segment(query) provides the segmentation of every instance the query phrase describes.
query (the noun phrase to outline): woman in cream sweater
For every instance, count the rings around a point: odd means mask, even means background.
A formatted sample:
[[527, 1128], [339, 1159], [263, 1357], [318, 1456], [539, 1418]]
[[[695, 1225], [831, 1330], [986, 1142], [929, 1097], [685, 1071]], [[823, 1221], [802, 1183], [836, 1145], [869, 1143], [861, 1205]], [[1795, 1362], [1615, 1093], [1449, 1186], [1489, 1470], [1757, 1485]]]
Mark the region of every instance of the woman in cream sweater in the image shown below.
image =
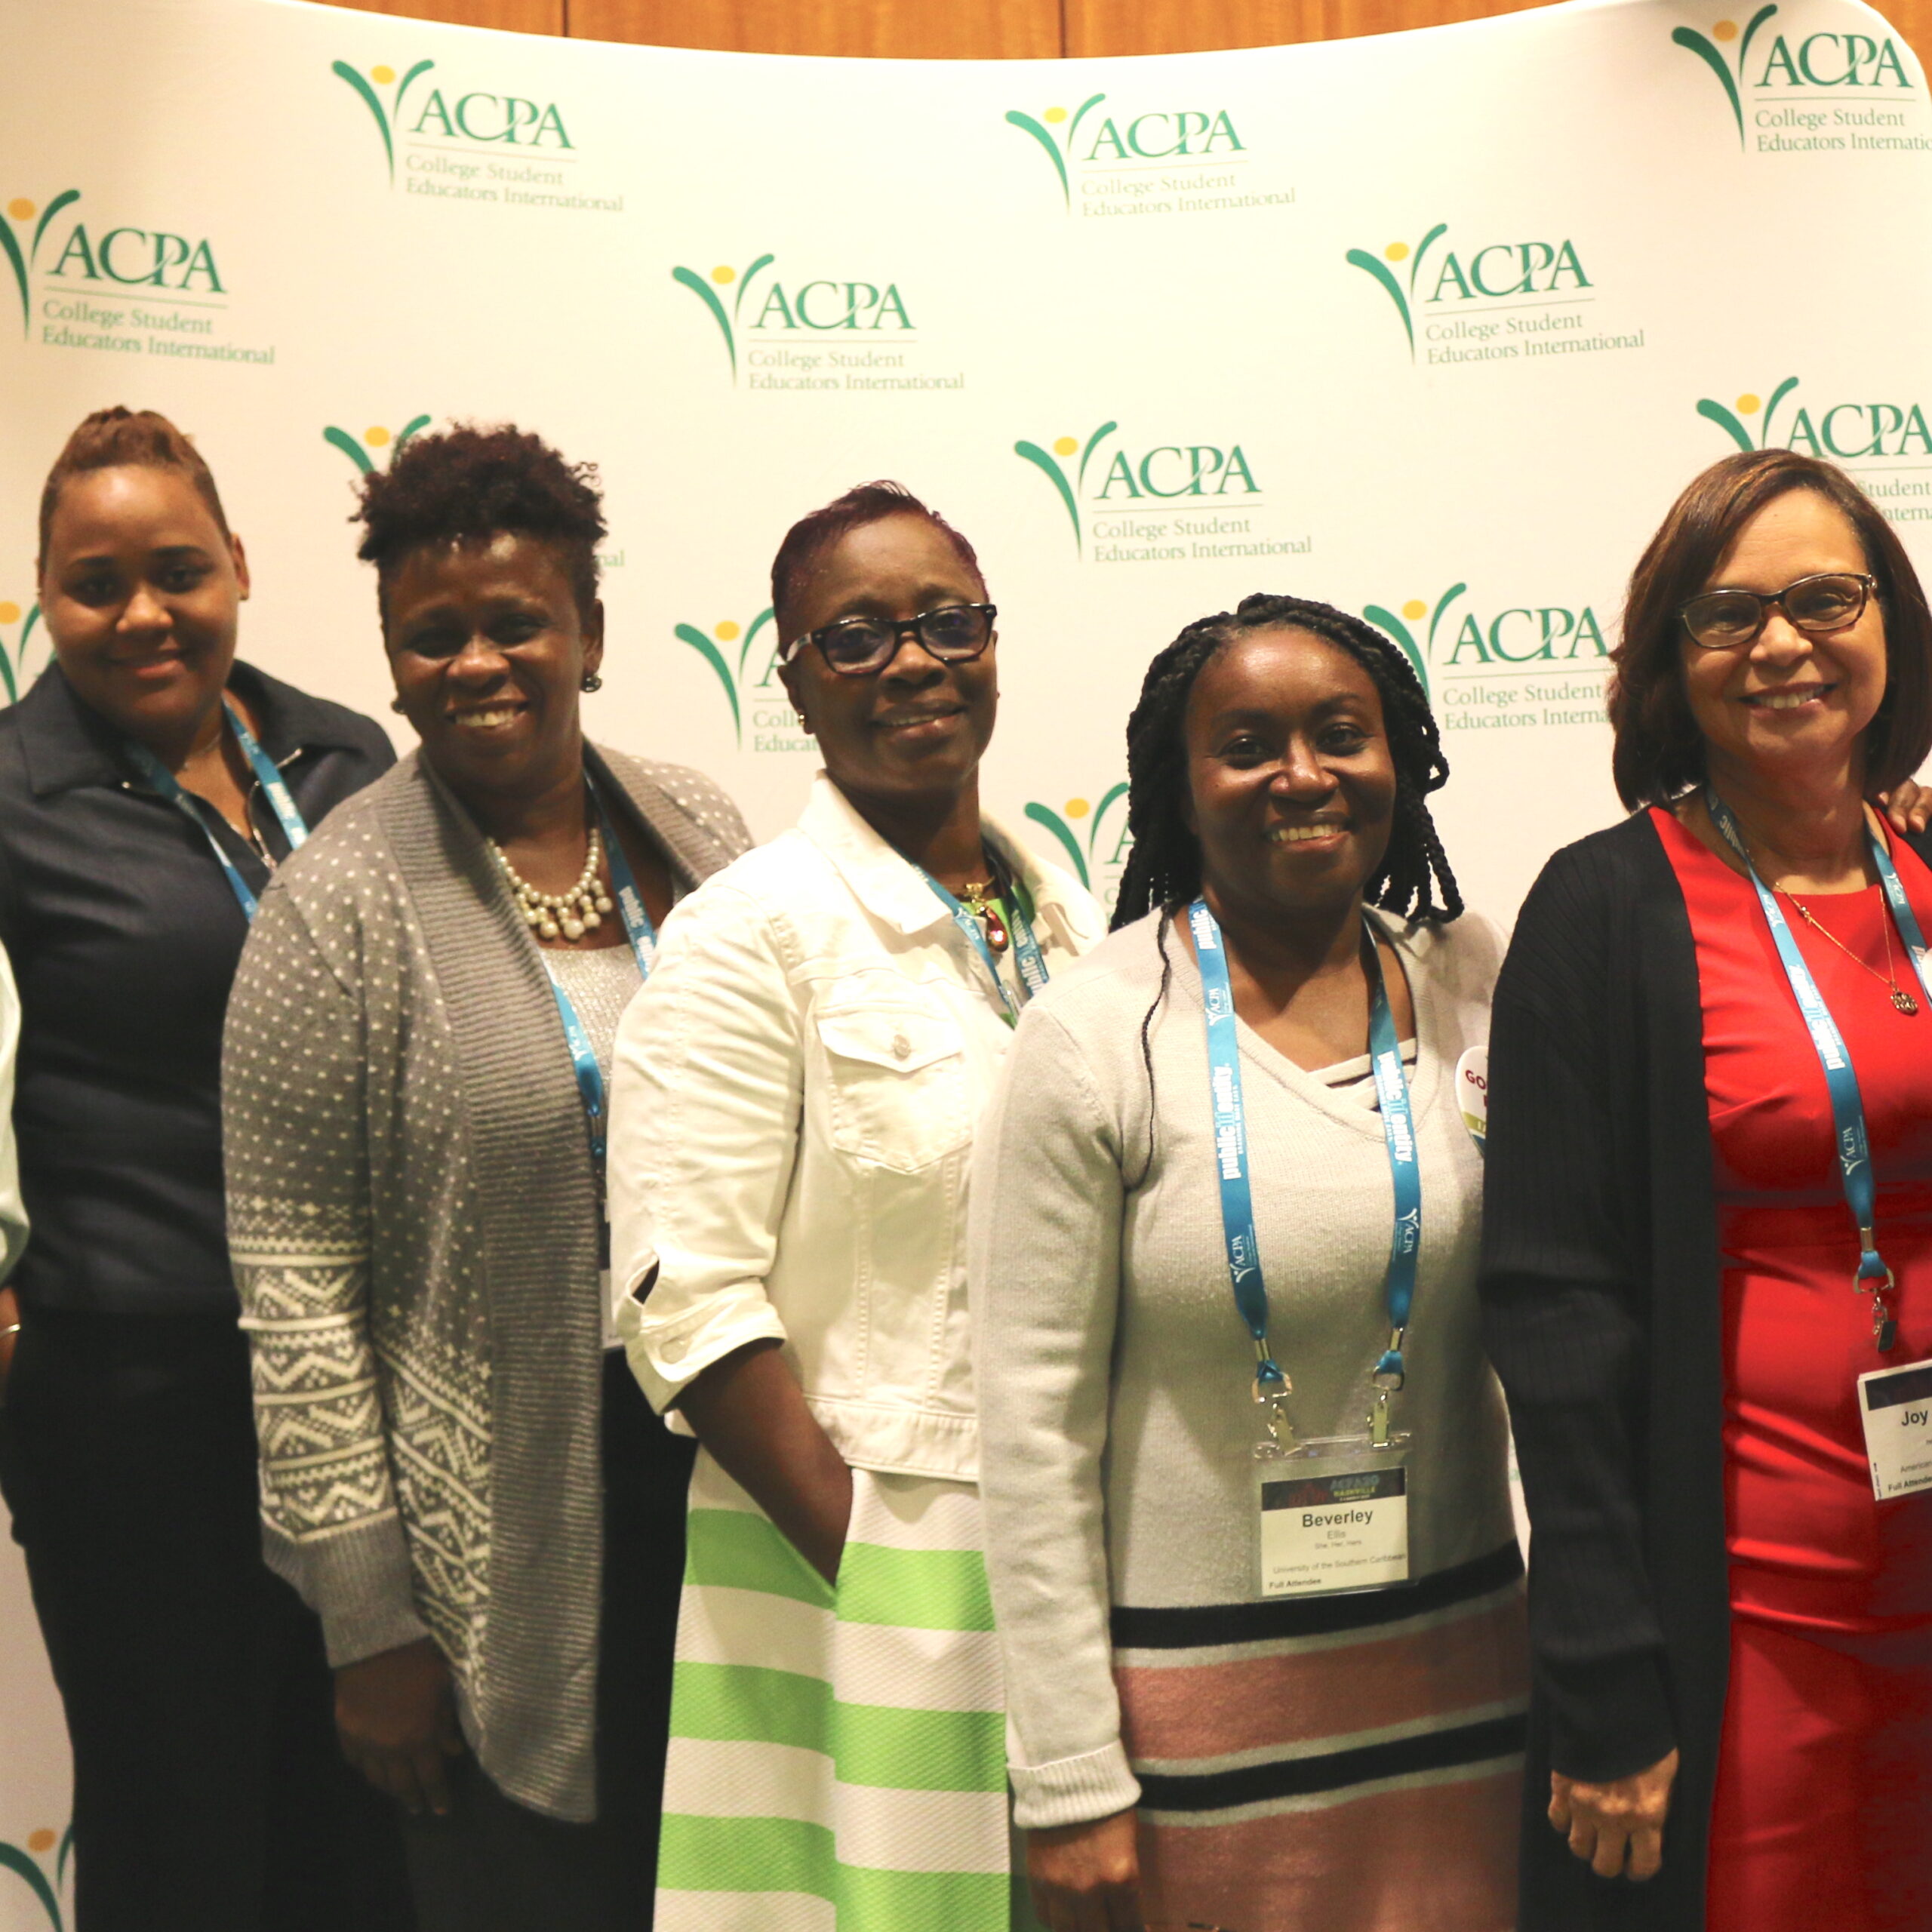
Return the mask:
[[1511, 1924], [1525, 1678], [1520, 1561], [1511, 1527], [1503, 1404], [1480, 1352], [1475, 1281], [1481, 1161], [1456, 1096], [1467, 1054], [1484, 1040], [1497, 937], [1462, 906], [1423, 798], [1447, 774], [1423, 692], [1394, 646], [1353, 617], [1298, 598], [1259, 598], [1190, 627], [1153, 663], [1128, 732], [1134, 852], [1109, 940], [1028, 1008], [977, 1149], [971, 1252], [989, 1572], [1017, 1749], [1010, 1767], [1038, 1911], [1053, 1932], [1209, 1923], [1248, 1932], [1501, 1932]]

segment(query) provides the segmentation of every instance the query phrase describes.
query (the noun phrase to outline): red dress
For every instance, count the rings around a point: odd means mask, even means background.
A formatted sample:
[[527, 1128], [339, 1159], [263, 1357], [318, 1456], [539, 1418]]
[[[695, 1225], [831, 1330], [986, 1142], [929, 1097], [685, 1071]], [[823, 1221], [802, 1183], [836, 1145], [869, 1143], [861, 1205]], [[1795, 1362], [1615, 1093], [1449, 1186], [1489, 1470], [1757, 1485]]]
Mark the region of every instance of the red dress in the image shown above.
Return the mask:
[[[1872, 1337], [1870, 1298], [1852, 1290], [1859, 1246], [1838, 1175], [1828, 1089], [1752, 887], [1664, 811], [1652, 814], [1688, 906], [1698, 964], [1723, 1256], [1725, 1481], [1733, 1649], [1713, 1814], [1707, 1904], [1709, 1932], [1927, 1932], [1932, 1927], [1932, 1492], [1879, 1504], [1872, 1496], [1855, 1391], [1858, 1374], [1932, 1357], [1932, 1013], [1895, 928], [1890, 933], [1892, 970], [1921, 1010], [1897, 1012], [1887, 985], [1791, 913], [1789, 927], [1847, 1044], [1860, 1082], [1878, 1185], [1877, 1244], [1897, 1278], [1897, 1346], [1881, 1358]], [[1850, 894], [1801, 897], [1814, 918], [1860, 959], [1883, 971], [1888, 917], [1878, 886]], [[1922, 928], [1932, 934], [1932, 871], [1895, 840], [1894, 860]]]

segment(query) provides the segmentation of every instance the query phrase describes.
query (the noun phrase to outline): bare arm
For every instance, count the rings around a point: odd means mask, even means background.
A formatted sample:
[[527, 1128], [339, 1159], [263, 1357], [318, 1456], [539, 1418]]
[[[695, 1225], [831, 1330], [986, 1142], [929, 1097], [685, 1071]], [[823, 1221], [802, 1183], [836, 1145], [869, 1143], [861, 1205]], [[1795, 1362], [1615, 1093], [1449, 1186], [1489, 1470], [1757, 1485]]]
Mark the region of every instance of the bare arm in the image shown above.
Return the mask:
[[853, 1490], [851, 1470], [810, 1410], [775, 1341], [753, 1342], [713, 1364], [689, 1384], [678, 1403], [700, 1441], [729, 1475], [743, 1487], [791, 1543], [829, 1582], [835, 1582], [850, 1518]]

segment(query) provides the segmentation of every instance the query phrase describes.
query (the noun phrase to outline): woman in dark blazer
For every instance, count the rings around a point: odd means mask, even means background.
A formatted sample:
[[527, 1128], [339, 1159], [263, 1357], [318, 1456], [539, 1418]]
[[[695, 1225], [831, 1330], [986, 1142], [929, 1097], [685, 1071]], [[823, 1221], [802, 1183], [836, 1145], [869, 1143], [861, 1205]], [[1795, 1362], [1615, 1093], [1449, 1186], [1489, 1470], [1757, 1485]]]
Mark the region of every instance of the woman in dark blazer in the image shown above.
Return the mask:
[[[1932, 1355], [1932, 1023], [1910, 938], [1932, 915], [1926, 841], [1893, 836], [1871, 808], [1932, 749], [1932, 620], [1909, 560], [1881, 515], [1841, 472], [1785, 451], [1730, 457], [1690, 485], [1633, 574], [1611, 700], [1617, 782], [1632, 817], [1555, 855], [1524, 906], [1494, 1007], [1483, 1283], [1488, 1345], [1508, 1394], [1533, 1529], [1531, 1595], [1534, 1667], [1520, 1924], [1527, 1932], [1643, 1926], [1678, 1932], [1867, 1932], [1932, 1923], [1932, 1494], [1875, 1500], [1861, 1434], [1857, 1377]], [[1766, 908], [1774, 908], [1837, 1024], [1862, 1088], [1877, 1200], [1875, 1231], [1862, 1237], [1841, 1185], [1833, 1105]], [[1906, 910], [1887, 912], [1887, 876], [1901, 880]]]
[[340, 1759], [331, 1721], [331, 1683], [316, 1620], [262, 1562], [248, 1358], [224, 1227], [219, 1084], [223, 1018], [255, 901], [295, 843], [394, 761], [377, 724], [251, 669], [235, 657], [248, 569], [205, 462], [166, 418], [115, 408], [82, 422], [52, 468], [41, 503], [38, 589], [55, 663], [0, 720], [0, 935], [19, 982], [22, 1021], [14, 1115], [32, 1238], [9, 1285], [21, 1327], [5, 1375], [4, 1479], [73, 1749], [77, 1909], [85, 1932], [373, 1932], [408, 1919], [395, 1829]]

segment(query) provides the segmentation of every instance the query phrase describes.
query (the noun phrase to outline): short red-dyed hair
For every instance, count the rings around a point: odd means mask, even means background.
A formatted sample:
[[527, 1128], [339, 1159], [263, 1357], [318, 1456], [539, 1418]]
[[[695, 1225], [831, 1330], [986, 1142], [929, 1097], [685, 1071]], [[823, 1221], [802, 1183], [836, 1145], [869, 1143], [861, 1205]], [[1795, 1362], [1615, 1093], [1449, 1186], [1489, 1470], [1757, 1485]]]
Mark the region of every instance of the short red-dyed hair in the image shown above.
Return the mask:
[[152, 411], [134, 411], [118, 405], [91, 413], [72, 432], [45, 479], [38, 509], [38, 561], [45, 561], [51, 523], [63, 486], [70, 478], [88, 472], [115, 467], [142, 467], [174, 469], [183, 475], [204, 500], [225, 540], [230, 534], [217, 487], [208, 466], [186, 436], [167, 417]]
[[984, 589], [985, 580], [973, 546], [958, 531], [899, 483], [883, 480], [860, 485], [795, 523], [781, 543], [771, 570], [772, 604], [781, 648], [797, 637], [796, 611], [824, 557], [840, 540], [855, 530], [894, 516], [911, 515], [925, 518], [949, 540], [959, 557]]
[[1932, 748], [1932, 614], [1911, 561], [1885, 517], [1853, 480], [1833, 464], [1783, 449], [1740, 453], [1712, 464], [1686, 488], [1644, 550], [1631, 577], [1608, 697], [1615, 786], [1626, 808], [1666, 804], [1705, 778], [1705, 745], [1684, 690], [1682, 605], [1705, 588], [1712, 571], [1748, 522], [1776, 498], [1795, 489], [1810, 490], [1843, 512], [1857, 532], [1885, 620], [1887, 682], [1880, 709], [1865, 733], [1865, 783], [1872, 792], [1887, 791], [1917, 770]]

